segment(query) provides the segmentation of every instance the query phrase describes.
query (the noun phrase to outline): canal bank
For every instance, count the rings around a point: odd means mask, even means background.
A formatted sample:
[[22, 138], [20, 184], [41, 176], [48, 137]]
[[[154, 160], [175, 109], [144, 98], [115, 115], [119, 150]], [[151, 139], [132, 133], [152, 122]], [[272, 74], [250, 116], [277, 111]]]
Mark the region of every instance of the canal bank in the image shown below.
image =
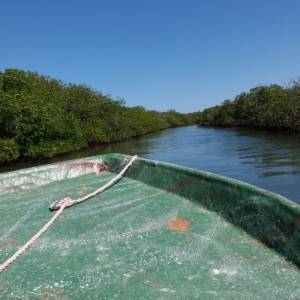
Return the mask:
[[54, 162], [114, 152], [128, 154], [136, 154], [146, 158], [163, 161], [216, 173], [241, 180], [278, 193], [300, 204], [299, 190], [300, 170], [300, 139], [295, 135], [291, 135], [281, 132], [273, 132], [261, 130], [238, 128], [212, 128], [193, 126], [187, 126], [164, 130], [136, 138], [129, 139], [121, 142], [95, 146], [79, 151], [32, 162], [26, 161], [11, 164], [1, 167], [1, 172]]

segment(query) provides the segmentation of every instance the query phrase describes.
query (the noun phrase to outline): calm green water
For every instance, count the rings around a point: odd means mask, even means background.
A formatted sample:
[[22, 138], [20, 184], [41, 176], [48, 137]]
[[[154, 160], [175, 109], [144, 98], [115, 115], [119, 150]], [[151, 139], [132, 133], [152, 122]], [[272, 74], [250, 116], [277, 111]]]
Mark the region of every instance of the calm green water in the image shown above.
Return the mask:
[[285, 133], [279, 133], [257, 130], [230, 128], [232, 129], [209, 128], [190, 126], [170, 129], [118, 143], [93, 147], [85, 150], [41, 161], [16, 163], [12, 165], [2, 166], [0, 171], [6, 171], [54, 161], [70, 159], [112, 152], [131, 154], [137, 154], [146, 158], [170, 162], [176, 164], [204, 170], [220, 174], [241, 180], [278, 193], [300, 204], [300, 138], [296, 135], [292, 135]]

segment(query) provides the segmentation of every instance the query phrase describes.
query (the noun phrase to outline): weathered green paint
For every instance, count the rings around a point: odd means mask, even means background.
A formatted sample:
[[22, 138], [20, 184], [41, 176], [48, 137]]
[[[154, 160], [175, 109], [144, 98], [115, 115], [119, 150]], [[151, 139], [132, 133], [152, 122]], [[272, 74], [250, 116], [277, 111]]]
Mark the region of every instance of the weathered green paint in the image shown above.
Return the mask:
[[[27, 299], [207, 299], [219, 298], [236, 299], [300, 299], [300, 273], [298, 269], [300, 262], [300, 233], [298, 224], [300, 220], [300, 210], [299, 206], [276, 194], [230, 179], [208, 173], [139, 158], [129, 170], [124, 178], [107, 191], [79, 205], [67, 209], [51, 228], [27, 252], [0, 275], [0, 297], [4, 299], [22, 298]], [[121, 169], [128, 157], [120, 154], [110, 154], [57, 164], [21, 170], [0, 175], [0, 262], [10, 256], [42, 226], [52, 216], [48, 209], [50, 203], [65, 196], [78, 197], [94, 190], [111, 178]], [[109, 171], [93, 174], [93, 163], [103, 162], [109, 167]], [[181, 231], [177, 231], [169, 225], [175, 220], [187, 220]]]

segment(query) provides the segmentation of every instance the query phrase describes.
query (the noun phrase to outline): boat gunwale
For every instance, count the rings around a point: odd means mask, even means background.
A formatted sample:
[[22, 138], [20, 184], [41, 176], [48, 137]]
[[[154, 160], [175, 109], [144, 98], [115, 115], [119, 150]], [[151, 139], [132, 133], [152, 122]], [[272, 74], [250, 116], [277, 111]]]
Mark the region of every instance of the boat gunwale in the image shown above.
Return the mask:
[[[187, 174], [192, 175], [200, 176], [207, 179], [214, 180], [220, 183], [226, 184], [235, 188], [243, 188], [251, 192], [264, 195], [280, 202], [284, 204], [293, 209], [298, 208], [300, 211], [300, 204], [297, 203], [277, 193], [271, 191], [251, 184], [234, 178], [199, 169], [188, 167], [167, 162], [150, 159], [145, 158], [138, 156], [137, 161], [144, 161], [153, 165], [160, 165], [169, 169], [183, 172]], [[19, 176], [26, 175], [18, 173], [21, 170], [26, 173], [30, 172], [34, 172], [46, 170], [50, 167], [54, 167], [57, 165], [64, 163], [68, 164], [73, 162], [93, 160], [101, 158], [104, 162], [108, 157], [127, 158], [133, 157], [131, 155], [118, 153], [106, 153], [82, 158], [66, 160], [57, 162], [49, 163], [31, 167], [0, 173], [0, 180], [5, 178], [8, 176], [18, 175]], [[109, 172], [114, 173], [114, 169]]]
[[[289, 208], [300, 208], [299, 204], [279, 194], [263, 188], [258, 187], [249, 183], [233, 178], [226, 176], [203, 170], [174, 164], [166, 162], [138, 157], [137, 160], [141, 160], [154, 165], [160, 165], [167, 168], [172, 170], [183, 171], [188, 174], [199, 176], [205, 178], [214, 180], [220, 183], [227, 184], [235, 188], [239, 187], [258, 194], [262, 194], [289, 206]], [[127, 157], [132, 157], [129, 155], [121, 154], [117, 153], [112, 153], [108, 155]], [[98, 156], [93, 156], [89, 158], [94, 158]]]
[[[218, 174], [200, 169], [193, 168], [162, 161], [151, 159], [149, 159], [138, 156], [137, 160], [144, 161], [153, 165], [160, 165], [169, 169], [180, 171], [185, 173], [199, 176], [199, 175], [205, 178], [214, 180], [220, 183], [224, 183], [237, 188], [237, 187], [244, 188], [249, 191], [264, 195], [280, 202], [286, 205], [290, 208], [298, 208], [300, 213], [300, 204], [297, 203], [277, 193], [271, 191], [237, 179], [227, 176]], [[36, 166], [0, 173], [0, 180], [8, 176], [11, 176], [15, 174], [19, 176], [26, 175], [17, 173], [21, 170], [24, 172], [33, 172], [46, 170], [50, 167], [54, 167], [57, 165], [64, 163], [68, 164], [73, 162], [94, 160], [101, 158], [104, 162], [107, 157], [129, 158], [133, 156], [132, 155], [117, 153], [107, 153], [80, 158], [67, 160], [44, 164]], [[111, 173], [115, 173], [112, 169]]]

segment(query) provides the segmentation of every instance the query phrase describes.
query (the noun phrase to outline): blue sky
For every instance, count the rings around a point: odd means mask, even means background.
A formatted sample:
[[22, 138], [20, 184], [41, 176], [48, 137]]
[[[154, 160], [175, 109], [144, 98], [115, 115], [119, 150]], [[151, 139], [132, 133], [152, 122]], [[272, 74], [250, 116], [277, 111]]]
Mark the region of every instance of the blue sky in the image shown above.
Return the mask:
[[172, 108], [182, 112], [196, 111], [220, 103], [225, 99], [232, 98], [239, 93], [259, 84], [279, 83], [284, 85], [300, 76], [300, 1], [296, 0], [208, 0], [204, 1], [198, 0], [115, 0], [81, 1], [33, 0], [19, 1], [11, 0], [1, 2], [0, 19], [0, 70], [7, 68], [17, 68], [34, 71], [72, 83], [84, 83], [111, 96], [124, 98], [129, 106], [142, 105], [149, 109], [165, 110]]

